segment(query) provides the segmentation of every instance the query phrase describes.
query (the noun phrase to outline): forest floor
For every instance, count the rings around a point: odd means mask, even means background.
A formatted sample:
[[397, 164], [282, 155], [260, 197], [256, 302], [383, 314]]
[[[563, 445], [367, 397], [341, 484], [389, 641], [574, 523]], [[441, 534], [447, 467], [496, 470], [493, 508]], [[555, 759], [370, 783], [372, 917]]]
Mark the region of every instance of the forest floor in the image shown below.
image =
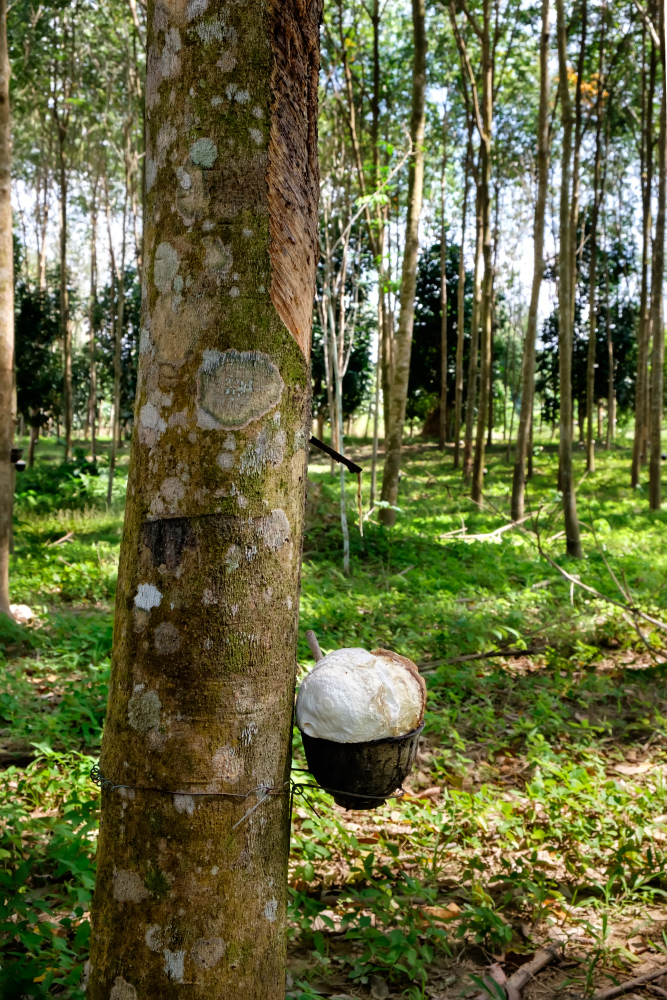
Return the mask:
[[[371, 812], [343, 811], [316, 788], [295, 800], [292, 836], [288, 997], [444, 998], [485, 995], [502, 1000], [504, 982], [548, 946], [553, 953], [523, 991], [528, 1000], [556, 994], [581, 997], [667, 966], [667, 654], [650, 622], [634, 628], [635, 608], [663, 619], [667, 608], [667, 513], [648, 513], [647, 489], [630, 490], [628, 448], [599, 452], [597, 473], [584, 478], [582, 455], [576, 455], [585, 560], [565, 560], [556, 490], [556, 447], [542, 442], [529, 490], [530, 517], [518, 528], [508, 527], [510, 468], [500, 444], [490, 449], [484, 509], [473, 506], [452, 464], [452, 453], [416, 441], [407, 446], [396, 527], [388, 532], [369, 516], [361, 539], [356, 524], [356, 480], [349, 481], [351, 576], [342, 575], [338, 480], [318, 456], [311, 456], [301, 604], [301, 634], [313, 627], [325, 652], [342, 645], [392, 648], [418, 662], [429, 688], [427, 725], [405, 796]], [[89, 474], [82, 451], [74, 464], [62, 466], [56, 448], [43, 442], [37, 467], [18, 482], [11, 595], [34, 608], [37, 623], [30, 628], [0, 624], [0, 997], [79, 996], [87, 954], [98, 800], [89, 772], [99, 750], [109, 672], [113, 597], [122, 523], [124, 457], [110, 513], [103, 508], [106, 478]], [[657, 980], [629, 991], [631, 996], [665, 996]], [[351, 453], [364, 467], [370, 466], [368, 446], [361, 443]], [[298, 649], [301, 672], [313, 664], [304, 640]], [[294, 762], [305, 762], [297, 739]]]

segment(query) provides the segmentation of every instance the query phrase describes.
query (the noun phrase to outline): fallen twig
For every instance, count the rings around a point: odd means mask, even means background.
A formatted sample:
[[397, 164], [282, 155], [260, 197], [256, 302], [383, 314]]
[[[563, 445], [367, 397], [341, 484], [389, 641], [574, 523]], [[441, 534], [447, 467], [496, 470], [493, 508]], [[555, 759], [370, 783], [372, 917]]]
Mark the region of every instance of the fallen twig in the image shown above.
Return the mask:
[[554, 945], [537, 951], [533, 959], [523, 965], [509, 977], [506, 985], [508, 1000], [518, 1000], [523, 989], [531, 979], [547, 965], [556, 959], [559, 953], [559, 947]]
[[422, 667], [428, 668], [490, 658], [501, 657], [520, 657], [526, 655], [534, 655], [544, 651], [542, 647], [538, 647], [518, 650], [504, 650], [486, 651], [478, 653], [466, 654], [448, 659], [432, 661], [425, 661], [417, 665], [422, 673], [428, 673], [429, 669], [422, 669]]
[[663, 966], [661, 969], [610, 987], [598, 991], [593, 995], [592, 1000], [610, 1000], [625, 993], [630, 992], [635, 988], [658, 979], [667, 974], [667, 966]]
[[74, 533], [75, 532], [71, 531], [64, 536], [54, 541], [45, 543], [45, 547], [50, 547], [58, 545], [72, 540]]

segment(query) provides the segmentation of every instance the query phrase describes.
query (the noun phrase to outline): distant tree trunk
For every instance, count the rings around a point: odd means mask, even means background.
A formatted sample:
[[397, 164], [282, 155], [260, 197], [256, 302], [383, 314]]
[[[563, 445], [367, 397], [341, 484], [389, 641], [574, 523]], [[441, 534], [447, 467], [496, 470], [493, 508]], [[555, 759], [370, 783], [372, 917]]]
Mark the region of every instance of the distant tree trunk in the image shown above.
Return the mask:
[[[49, 191], [49, 167], [45, 165], [36, 190], [37, 236], [38, 250], [37, 273], [37, 283], [39, 292], [44, 293], [46, 289], [46, 260], [49, 205], [48, 197]], [[40, 197], [44, 198], [40, 205]]]
[[653, 345], [651, 365], [650, 412], [650, 465], [649, 501], [651, 510], [659, 510], [661, 506], [661, 451], [665, 342], [663, 307], [663, 290], [665, 245], [665, 221], [667, 186], [667, 63], [665, 41], [665, 13], [664, 0], [659, 3], [659, 21], [660, 57], [663, 77], [660, 110], [660, 118], [658, 170], [658, 204], [655, 233], [653, 244], [652, 299], [652, 323]]
[[11, 131], [9, 86], [10, 74], [7, 40], [7, 13], [6, 0], [0, 0], [0, 612], [10, 615], [9, 574], [9, 559], [11, 551], [14, 485], [15, 469], [9, 460], [14, 436], [13, 391], [14, 347], [13, 224], [11, 198]]
[[601, 146], [604, 91], [604, 66], [606, 6], [602, 10], [601, 18], [598, 79], [598, 90], [596, 102], [596, 131], [593, 179], [593, 202], [591, 212], [590, 237], [589, 292], [589, 333], [587, 353], [586, 398], [586, 443], [587, 471], [591, 473], [595, 471], [594, 407], [595, 397], [595, 370], [597, 327], [597, 229], [600, 206], [604, 195], [604, 186], [601, 182]]
[[30, 469], [34, 468], [35, 447], [37, 443], [39, 434], [39, 427], [31, 424], [30, 427], [29, 446], [28, 453], [28, 468]]
[[493, 271], [491, 297], [491, 335], [489, 381], [489, 398], [487, 426], [488, 430], [486, 443], [488, 448], [492, 445], [495, 413], [494, 400], [494, 343], [497, 324], [496, 301], [496, 280], [498, 268], [498, 254], [500, 241], [499, 220], [500, 194], [500, 176], [496, 175], [494, 187], [494, 219], [493, 242]]
[[372, 446], [372, 465], [371, 470], [370, 507], [374, 507], [377, 491], [377, 476], [379, 432], [380, 387], [382, 372], [382, 361], [381, 357], [382, 345], [382, 338], [383, 312], [381, 303], [378, 302], [378, 337], [376, 371], [374, 393], [373, 433]]
[[476, 441], [473, 466], [471, 496], [474, 501], [481, 502], [484, 484], [485, 443], [486, 425], [490, 395], [492, 336], [492, 311], [493, 277], [491, 214], [491, 177], [492, 159], [491, 155], [493, 98], [493, 46], [491, 36], [491, 19], [492, 7], [491, 0], [483, 0], [483, 26], [480, 40], [482, 51], [482, 131], [480, 135], [481, 166], [480, 171], [480, 189], [484, 270], [482, 297], [480, 349], [480, 385]]
[[606, 336], [608, 355], [609, 374], [608, 379], [608, 417], [606, 443], [606, 449], [611, 450], [614, 434], [615, 400], [614, 373], [614, 351], [612, 333], [609, 279], [609, 268], [608, 253], [605, 253], [605, 292]]
[[[411, 352], [419, 243], [419, 225], [423, 196], [426, 77], [426, 59], [427, 43], [425, 27], [425, 0], [412, 0], [414, 43], [413, 84], [410, 132], [413, 151], [409, 169], [406, 228], [401, 280], [399, 321], [395, 341], [395, 354], [389, 406], [389, 429], [385, 432], [386, 444], [382, 491], [382, 500], [394, 506], [397, 500]], [[390, 508], [381, 508], [380, 519], [385, 525], [392, 526], [396, 519], [396, 511]]]
[[[319, 6], [317, 2], [168, 4], [148, 0], [146, 114], [146, 194], [141, 354], [118, 585], [110, 694], [100, 765], [104, 777], [130, 788], [103, 791], [87, 1000], [132, 1000], [147, 997], [223, 997], [227, 1000], [284, 1000], [290, 757], [298, 620], [300, 559], [310, 412], [310, 340], [318, 245], [317, 99]], [[163, 157], [166, 123], [182, 120], [192, 107], [191, 92], [220, 93], [220, 24], [233, 53], [221, 72], [240, 89], [250, 87], [258, 110], [246, 135], [226, 107], [209, 109], [200, 127], [171, 129], [166, 164]]]
[[574, 141], [572, 153], [572, 168], [570, 220], [570, 239], [572, 244], [569, 256], [571, 271], [570, 289], [571, 329], [574, 330], [578, 265], [578, 232], [581, 177], [581, 152], [584, 126], [582, 110], [583, 82], [585, 65], [587, 28], [588, 24], [587, 11], [587, 0], [582, 0], [580, 11], [580, 42], [578, 55], [575, 98], [574, 121]]
[[460, 442], [462, 415], [463, 387], [463, 358], [465, 330], [465, 246], [469, 185], [470, 166], [472, 161], [472, 120], [468, 116], [468, 139], [464, 164], [464, 182], [458, 278], [457, 311], [457, 330], [455, 390], [454, 443], [454, 468], [458, 469], [460, 462]]
[[556, 0], [559, 67], [559, 80], [563, 134], [562, 145], [560, 208], [559, 295], [559, 371], [560, 393], [560, 435], [559, 444], [560, 478], [563, 501], [565, 527], [568, 555], [578, 558], [582, 557], [572, 458], [572, 430], [573, 418], [572, 395], [572, 359], [573, 343], [572, 320], [573, 241], [571, 237], [571, 216], [570, 193], [572, 142], [572, 112], [567, 72], [567, 30], [564, 11], [564, 0]]
[[58, 123], [58, 155], [60, 222], [60, 325], [63, 350], [63, 411], [65, 442], [65, 459], [70, 460], [72, 456], [72, 431], [73, 409], [72, 374], [72, 327], [69, 300], [67, 257], [68, 226], [67, 215], [68, 184], [65, 146], [68, 130]]
[[[106, 205], [109, 248], [112, 270], [112, 286], [114, 277], [118, 290], [114, 324], [114, 372], [112, 406], [111, 436], [107, 493], [107, 509], [112, 507], [113, 485], [120, 432], [121, 376], [122, 342], [124, 323], [125, 289], [125, 267], [128, 189], [126, 183], [123, 208], [122, 237], [120, 267], [117, 264], [113, 247], [108, 190], [106, 188]], [[105, 175], [105, 187], [108, 181]]]
[[641, 466], [646, 459], [649, 387], [648, 376], [648, 362], [651, 326], [651, 311], [649, 291], [649, 261], [651, 253], [653, 157], [653, 112], [658, 54], [652, 40], [649, 67], [648, 93], [646, 85], [646, 63], [645, 59], [646, 37], [646, 27], [644, 27], [642, 74], [642, 124], [641, 147], [642, 219], [642, 257], [640, 303], [637, 342], [638, 347], [635, 410], [635, 421], [631, 475], [631, 484], [634, 489], [639, 485]]
[[473, 289], [473, 303], [471, 321], [471, 337], [467, 381], [463, 467], [463, 481], [468, 482], [472, 475], [472, 446], [477, 395], [477, 384], [480, 316], [482, 293], [482, 253], [483, 223], [481, 205], [480, 187], [477, 183], [476, 194], [476, 235]]
[[534, 220], [534, 268], [523, 360], [521, 408], [518, 428], [512, 491], [511, 514], [513, 520], [519, 520], [524, 516], [525, 500], [526, 462], [534, 402], [536, 357], [535, 352], [539, 299], [544, 272], [544, 248], [545, 214], [548, 186], [549, 160], [549, 72], [550, 0], [542, 0], [542, 25], [540, 49], [540, 97], [538, 123], [538, 186]]
[[97, 390], [96, 341], [97, 279], [97, 224], [98, 214], [97, 195], [98, 177], [94, 182], [91, 206], [91, 251], [90, 274], [90, 288], [88, 312], [89, 342], [89, 378], [90, 384], [87, 416], [86, 437], [90, 431], [92, 461], [96, 459], [96, 424]]
[[446, 233], [446, 180], [448, 116], [445, 112], [443, 119], [443, 154], [441, 172], [441, 221], [440, 244], [440, 297], [441, 319], [440, 369], [441, 379], [439, 427], [439, 448], [443, 450], [446, 442], [447, 434], [447, 285], [446, 266], [447, 256]]

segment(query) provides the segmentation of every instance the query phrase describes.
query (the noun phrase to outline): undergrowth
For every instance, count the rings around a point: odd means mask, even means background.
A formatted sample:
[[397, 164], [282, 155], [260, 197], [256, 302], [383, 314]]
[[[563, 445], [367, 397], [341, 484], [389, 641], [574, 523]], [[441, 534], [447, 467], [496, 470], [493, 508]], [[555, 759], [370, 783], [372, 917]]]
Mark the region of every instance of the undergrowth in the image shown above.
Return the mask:
[[[406, 796], [370, 813], [342, 811], [321, 791], [308, 787], [295, 800], [290, 871], [288, 996], [308, 998], [323, 990], [380, 990], [415, 1000], [437, 986], [456, 995], [479, 989], [462, 955], [480, 965], [496, 956], [530, 954], [544, 939], [567, 942], [573, 988], [586, 994], [599, 979], [664, 948], [667, 826], [667, 706], [663, 671], [620, 611], [603, 599], [617, 594], [605, 558], [641, 606], [664, 616], [667, 554], [664, 514], [649, 514], [645, 497], [627, 486], [628, 451], [600, 455], [599, 472], [580, 489], [580, 515], [596, 532], [584, 531], [585, 559], [576, 564], [563, 560], [557, 515], [542, 536], [552, 556], [598, 590], [602, 597], [581, 593], [540, 557], [529, 529], [468, 541], [451, 532], [488, 535], [506, 522], [510, 473], [500, 450], [490, 452], [487, 509], [473, 508], [451, 466], [451, 456], [430, 447], [407, 452], [397, 528], [387, 532], [370, 516], [361, 539], [355, 527], [355, 483], [349, 483], [353, 573], [342, 576], [337, 484], [324, 464], [311, 464], [300, 629], [314, 628], [325, 651], [344, 645], [393, 648], [419, 662], [429, 688], [427, 725]], [[122, 524], [121, 500], [108, 513], [88, 480], [104, 477], [54, 466], [27, 479], [17, 506], [12, 574], [13, 600], [30, 602], [38, 618], [30, 629], [0, 622], [0, 760], [0, 985], [3, 997], [83, 997], [99, 793], [87, 776], [99, 750], [109, 672], [111, 613]], [[529, 494], [533, 510], [554, 508], [555, 455], [544, 449]], [[485, 652], [510, 650], [525, 656], [464, 659]], [[301, 672], [312, 662], [304, 641], [298, 647]], [[305, 764], [298, 737], [294, 749], [297, 767]], [[30, 504], [30, 490], [51, 499]]]

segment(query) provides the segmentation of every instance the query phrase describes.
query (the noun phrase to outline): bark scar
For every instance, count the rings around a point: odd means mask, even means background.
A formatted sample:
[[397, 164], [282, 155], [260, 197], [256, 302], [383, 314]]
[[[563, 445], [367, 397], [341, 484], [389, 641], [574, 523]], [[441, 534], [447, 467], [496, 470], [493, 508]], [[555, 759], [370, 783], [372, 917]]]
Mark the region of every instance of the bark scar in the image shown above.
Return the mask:
[[269, 252], [272, 271], [270, 294], [276, 311], [306, 357], [310, 355], [315, 274], [319, 255], [318, 228], [319, 174], [317, 155], [317, 117], [319, 54], [319, 28], [322, 0], [271, 0], [272, 32], [272, 59], [271, 88], [273, 101], [267, 175], [270, 234]]

